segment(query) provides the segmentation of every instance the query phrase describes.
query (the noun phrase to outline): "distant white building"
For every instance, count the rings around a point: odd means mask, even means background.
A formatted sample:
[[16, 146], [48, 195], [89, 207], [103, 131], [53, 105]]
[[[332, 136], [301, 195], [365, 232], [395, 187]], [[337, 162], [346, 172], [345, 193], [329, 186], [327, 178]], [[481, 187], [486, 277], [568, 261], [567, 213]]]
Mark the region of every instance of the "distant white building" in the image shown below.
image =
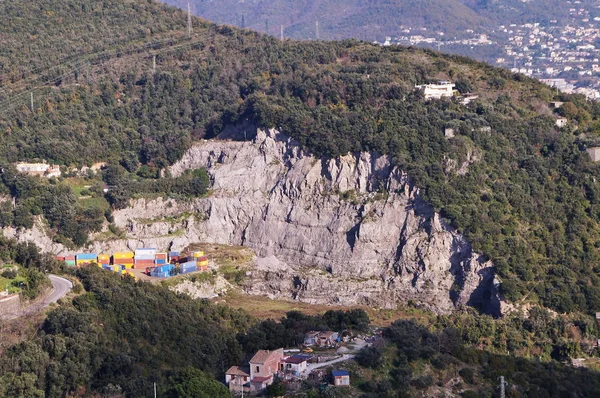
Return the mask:
[[37, 176], [41, 176], [49, 178], [54, 177], [59, 177], [61, 174], [60, 168], [57, 164], [52, 166], [45, 163], [26, 163], [22, 162], [16, 164], [16, 168], [18, 172], [30, 175]]
[[419, 89], [423, 89], [424, 95], [427, 100], [432, 98], [439, 99], [445, 97], [453, 97], [457, 91], [454, 84], [450, 82], [440, 82], [440, 84], [430, 84], [417, 86], [415, 87]]
[[555, 121], [557, 127], [561, 128], [566, 127], [568, 123], [568, 119], [563, 117], [561, 117], [557, 119], [556, 122]]

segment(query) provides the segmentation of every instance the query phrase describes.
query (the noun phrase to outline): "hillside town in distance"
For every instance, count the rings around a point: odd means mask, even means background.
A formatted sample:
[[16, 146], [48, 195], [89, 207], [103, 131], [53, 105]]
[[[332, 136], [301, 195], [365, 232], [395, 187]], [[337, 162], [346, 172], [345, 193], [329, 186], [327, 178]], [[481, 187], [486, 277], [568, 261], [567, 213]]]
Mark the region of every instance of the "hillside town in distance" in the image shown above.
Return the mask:
[[467, 30], [462, 38], [450, 38], [442, 32], [436, 32], [422, 28], [400, 26], [401, 34], [396, 37], [387, 37], [381, 45], [391, 45], [398, 44], [432, 48], [448, 53], [456, 53], [476, 58], [527, 76], [537, 78], [545, 83], [566, 93], [575, 93], [584, 95], [590, 99], [600, 100], [600, 16], [595, 16], [600, 9], [590, 11], [582, 8], [578, 0], [570, 3], [569, 11], [571, 18], [568, 24], [562, 24], [555, 20], [550, 20], [548, 24], [534, 23], [501, 25], [482, 32]]

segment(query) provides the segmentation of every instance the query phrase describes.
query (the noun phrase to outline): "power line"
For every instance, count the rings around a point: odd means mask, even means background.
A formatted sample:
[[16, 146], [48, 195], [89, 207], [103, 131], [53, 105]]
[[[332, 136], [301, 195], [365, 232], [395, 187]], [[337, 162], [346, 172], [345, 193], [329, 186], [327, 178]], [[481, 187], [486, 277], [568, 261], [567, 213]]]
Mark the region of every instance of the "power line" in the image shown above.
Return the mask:
[[188, 12], [187, 17], [187, 21], [188, 35], [192, 36], [192, 19], [191, 15], [190, 4], [188, 0], [187, 6], [187, 10]]
[[[140, 52], [150, 47], [165, 43], [167, 47], [156, 50], [153, 54], [154, 55], [177, 50], [181, 50], [201, 43], [204, 41], [198, 38], [198, 40], [177, 44], [171, 44], [171, 40], [166, 40], [162, 43], [150, 43], [138, 48], [132, 48], [120, 51], [113, 50], [103, 54], [99, 53], [91, 54], [93, 55], [100, 54], [95, 59], [92, 57], [87, 57], [89, 66], [89, 60], [93, 60], [99, 65], [101, 61], [132, 54], [136, 52]], [[24, 97], [40, 91], [47, 88], [48, 85], [53, 85], [74, 74], [82, 68], [82, 63], [80, 62], [78, 66], [58, 77], [53, 80], [49, 80], [42, 82], [45, 86], [34, 87], [17, 94], [0, 102], [0, 112], [11, 110], [16, 105], [22, 102]]]

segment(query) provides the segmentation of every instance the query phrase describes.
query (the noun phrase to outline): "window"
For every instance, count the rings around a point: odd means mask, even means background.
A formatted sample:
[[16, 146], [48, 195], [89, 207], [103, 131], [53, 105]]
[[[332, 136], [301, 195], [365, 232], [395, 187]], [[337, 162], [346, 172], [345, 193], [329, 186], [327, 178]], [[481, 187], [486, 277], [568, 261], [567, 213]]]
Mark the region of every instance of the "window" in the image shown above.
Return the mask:
[[256, 372], [259, 373], [260, 371], [260, 370], [259, 366], [256, 366]]

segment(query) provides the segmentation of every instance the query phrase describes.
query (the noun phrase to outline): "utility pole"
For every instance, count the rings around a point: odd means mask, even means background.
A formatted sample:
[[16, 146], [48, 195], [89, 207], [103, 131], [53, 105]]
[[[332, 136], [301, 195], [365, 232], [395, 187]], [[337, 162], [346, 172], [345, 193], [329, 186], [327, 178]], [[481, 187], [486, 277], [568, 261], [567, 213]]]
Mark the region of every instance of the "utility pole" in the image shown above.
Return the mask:
[[187, 22], [188, 28], [188, 33], [191, 37], [192, 31], [192, 22], [190, 6], [189, 0], [187, 4], [188, 14]]
[[34, 103], [33, 92], [31, 92], [30, 95], [31, 107], [31, 111], [34, 112]]
[[245, 27], [245, 14], [242, 14], [241, 21], [241, 28], [244, 29], [245, 29], [246, 25]]
[[284, 29], [283, 25], [280, 25], [280, 38], [283, 43], [284, 40]]
[[156, 67], [156, 55], [153, 55], [153, 65], [152, 72], [155, 73]]
[[316, 20], [315, 24], [316, 40], [319, 40], [320, 36], [319, 27], [319, 22], [317, 21]]
[[157, 398], [157, 393], [156, 382], [153, 383], [154, 391], [154, 398]]
[[504, 376], [500, 376], [500, 398], [505, 398], [505, 383]]

